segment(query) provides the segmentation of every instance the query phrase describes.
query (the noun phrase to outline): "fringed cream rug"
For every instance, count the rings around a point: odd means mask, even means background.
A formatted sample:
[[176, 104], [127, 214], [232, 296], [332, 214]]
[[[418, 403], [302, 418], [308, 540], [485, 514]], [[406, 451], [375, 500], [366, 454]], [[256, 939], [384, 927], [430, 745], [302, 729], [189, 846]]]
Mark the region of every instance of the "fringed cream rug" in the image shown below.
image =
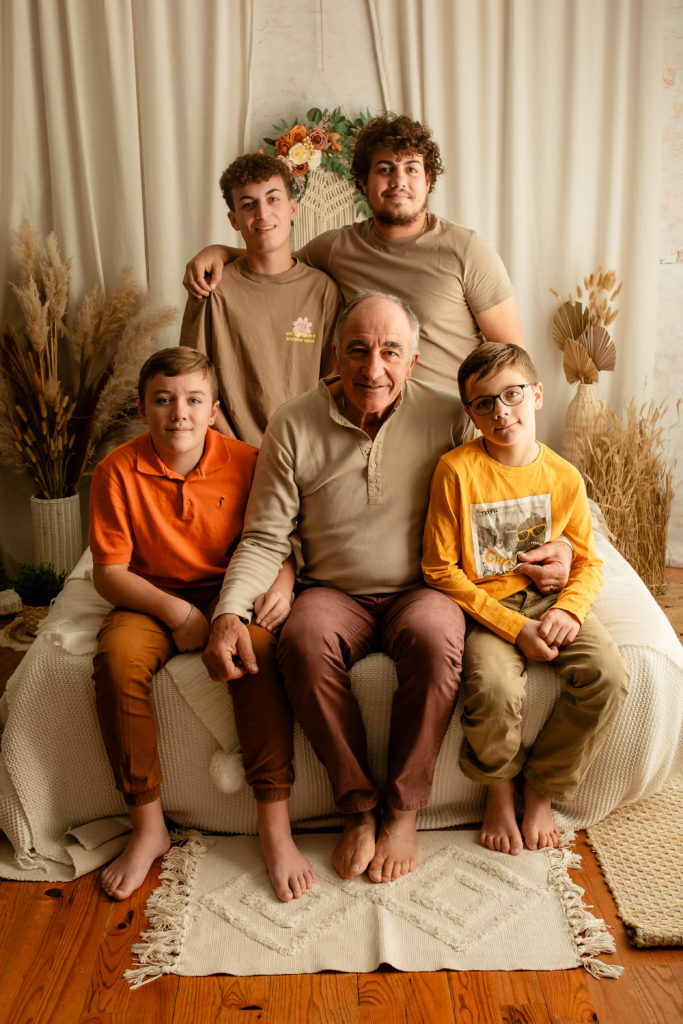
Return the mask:
[[594, 851], [633, 946], [683, 945], [683, 780], [677, 779], [660, 793], [612, 812], [601, 822], [587, 829], [587, 840]]
[[566, 869], [581, 862], [568, 846], [556, 851], [525, 852], [515, 857], [482, 849], [476, 831], [440, 831], [419, 833], [420, 863], [413, 873], [392, 883], [374, 884], [363, 878], [341, 881], [330, 865], [338, 834], [299, 835], [296, 842], [315, 867], [317, 878], [314, 888], [297, 900], [281, 904], [272, 891], [255, 837], [209, 837], [187, 831], [165, 858], [159, 884], [146, 906], [150, 929], [132, 949], [137, 962], [125, 975], [134, 987], [167, 973], [186, 976], [306, 974], [320, 971], [371, 972], [383, 962], [403, 971], [464, 970], [556, 970], [583, 966], [596, 976], [619, 977], [622, 967], [602, 963], [596, 955], [615, 951], [615, 944], [603, 921], [594, 918], [581, 903], [582, 890], [571, 880]]

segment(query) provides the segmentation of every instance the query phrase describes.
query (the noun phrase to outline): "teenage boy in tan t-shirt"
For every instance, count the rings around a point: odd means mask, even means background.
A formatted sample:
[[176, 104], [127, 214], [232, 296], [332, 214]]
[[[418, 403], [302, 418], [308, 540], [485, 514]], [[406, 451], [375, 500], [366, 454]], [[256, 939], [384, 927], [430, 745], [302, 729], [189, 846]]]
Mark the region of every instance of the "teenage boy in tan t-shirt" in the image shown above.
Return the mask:
[[247, 251], [228, 266], [223, 279], [205, 302], [192, 297], [187, 301], [179, 343], [206, 352], [214, 363], [219, 381], [220, 408], [216, 421], [217, 429], [258, 446], [270, 416], [284, 402], [313, 387], [331, 367], [330, 341], [340, 302], [340, 291], [328, 275], [305, 264], [291, 255], [290, 229], [296, 210], [291, 173], [282, 160], [259, 153], [241, 155], [224, 172], [220, 180], [221, 191], [228, 206], [230, 224], [242, 235]]

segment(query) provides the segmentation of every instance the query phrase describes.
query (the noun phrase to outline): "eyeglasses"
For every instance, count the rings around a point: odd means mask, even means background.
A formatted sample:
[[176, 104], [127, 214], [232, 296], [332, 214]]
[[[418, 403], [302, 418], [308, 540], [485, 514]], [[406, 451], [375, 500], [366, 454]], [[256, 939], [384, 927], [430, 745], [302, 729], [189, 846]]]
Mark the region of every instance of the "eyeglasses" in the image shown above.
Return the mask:
[[494, 410], [496, 399], [498, 399], [506, 406], [510, 407], [518, 405], [523, 401], [525, 394], [525, 388], [535, 386], [530, 383], [523, 383], [509, 386], [496, 395], [489, 395], [479, 396], [470, 402], [464, 403], [465, 408], [471, 408], [476, 415], [488, 415]]

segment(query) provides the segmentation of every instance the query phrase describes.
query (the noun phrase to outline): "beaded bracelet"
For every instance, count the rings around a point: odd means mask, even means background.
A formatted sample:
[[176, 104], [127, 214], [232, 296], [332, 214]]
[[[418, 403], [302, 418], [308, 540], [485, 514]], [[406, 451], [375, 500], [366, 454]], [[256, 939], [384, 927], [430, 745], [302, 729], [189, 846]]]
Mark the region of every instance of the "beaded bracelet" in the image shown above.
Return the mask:
[[190, 607], [187, 615], [183, 621], [178, 625], [171, 630], [172, 634], [182, 629], [189, 621], [191, 616], [194, 609], [194, 605], [190, 603]]

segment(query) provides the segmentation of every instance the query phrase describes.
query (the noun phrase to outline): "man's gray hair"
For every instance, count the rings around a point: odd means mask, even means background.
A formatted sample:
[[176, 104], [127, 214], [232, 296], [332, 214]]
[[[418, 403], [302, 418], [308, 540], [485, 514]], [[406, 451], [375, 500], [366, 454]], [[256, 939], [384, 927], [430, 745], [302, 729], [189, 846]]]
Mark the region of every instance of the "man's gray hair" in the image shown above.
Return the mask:
[[339, 358], [341, 343], [341, 334], [346, 320], [355, 307], [368, 298], [378, 297], [391, 301], [402, 309], [408, 319], [411, 334], [410, 353], [410, 359], [418, 352], [420, 325], [416, 316], [409, 304], [399, 297], [390, 294], [368, 290], [359, 293], [352, 298], [341, 311], [337, 319], [333, 335], [333, 348], [335, 355]]

